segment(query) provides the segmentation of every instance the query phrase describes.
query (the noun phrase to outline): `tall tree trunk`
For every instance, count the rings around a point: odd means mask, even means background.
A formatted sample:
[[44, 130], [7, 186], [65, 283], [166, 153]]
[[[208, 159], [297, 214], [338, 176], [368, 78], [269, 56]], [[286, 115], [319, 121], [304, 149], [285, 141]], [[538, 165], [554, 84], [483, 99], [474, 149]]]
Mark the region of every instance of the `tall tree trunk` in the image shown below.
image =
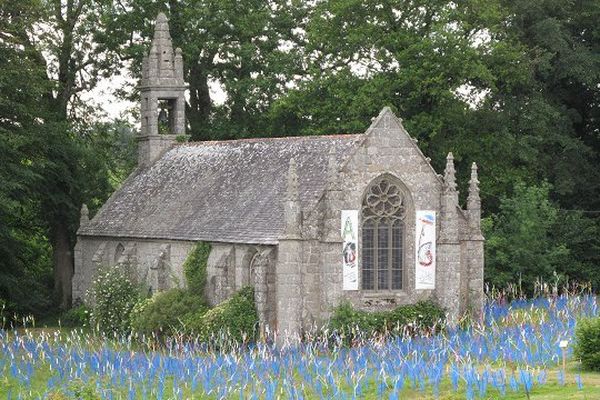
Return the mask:
[[50, 239], [53, 250], [54, 274], [54, 288], [59, 297], [60, 303], [60, 307], [64, 309], [70, 307], [72, 294], [72, 278], [74, 269], [73, 254], [72, 255], [69, 231], [65, 222], [59, 221], [55, 221]]
[[204, 68], [195, 60], [190, 60], [191, 65], [189, 76], [189, 83], [190, 101], [186, 111], [187, 117], [190, 124], [190, 131], [192, 140], [207, 140], [211, 139], [210, 133], [207, 129], [211, 108], [211, 103], [208, 82], [208, 77]]

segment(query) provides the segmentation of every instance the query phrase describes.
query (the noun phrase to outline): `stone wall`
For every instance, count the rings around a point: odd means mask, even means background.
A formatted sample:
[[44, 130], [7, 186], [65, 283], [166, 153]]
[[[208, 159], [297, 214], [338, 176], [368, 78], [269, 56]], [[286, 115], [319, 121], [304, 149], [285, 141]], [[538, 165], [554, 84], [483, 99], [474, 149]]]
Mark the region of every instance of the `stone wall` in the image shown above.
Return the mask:
[[[458, 194], [454, 180], [454, 164], [450, 153], [445, 178], [435, 172], [417, 146], [415, 140], [408, 135], [397, 118], [388, 110], [384, 110], [368, 131], [361, 147], [342, 165], [329, 166], [331, 178], [327, 189], [313, 210], [302, 210], [301, 235], [294, 240], [284, 237], [284, 246], [279, 246], [277, 270], [278, 288], [277, 297], [279, 326], [291, 330], [308, 329], [326, 322], [334, 307], [346, 299], [358, 308], [371, 311], [386, 309], [427, 299], [432, 297], [447, 308], [450, 322], [456, 321], [460, 313], [482, 305], [483, 293], [483, 237], [474, 233], [473, 221], [480, 216], [474, 211], [463, 211], [458, 204]], [[340, 232], [341, 209], [361, 209], [363, 197], [371, 182], [385, 174], [393, 178], [403, 191], [406, 209], [405, 225], [403, 289], [394, 291], [343, 291], [341, 258], [342, 242]], [[435, 210], [437, 217], [436, 232], [438, 236], [436, 278], [436, 290], [415, 290], [415, 214], [416, 210]], [[299, 299], [303, 302], [301, 312], [295, 308]], [[300, 255], [302, 263], [294, 262]]]
[[[320, 273], [322, 284], [320, 288], [322, 299], [320, 310], [321, 322], [329, 317], [331, 310], [343, 300], [350, 300], [358, 309], [375, 310], [413, 302], [432, 296], [431, 290], [414, 291], [415, 217], [415, 210], [435, 210], [438, 214], [438, 233], [440, 228], [439, 224], [440, 196], [442, 185], [441, 179], [430, 166], [427, 160], [401, 125], [399, 120], [388, 110], [383, 112], [367, 133], [363, 144], [337, 172], [339, 178], [335, 194], [328, 198], [322, 198], [326, 208], [322, 222], [324, 232], [333, 232], [328, 238], [321, 241]], [[364, 194], [372, 181], [385, 174], [391, 175], [402, 186], [406, 209], [403, 290], [379, 292], [363, 291], [342, 291], [342, 285], [340, 222], [342, 209], [361, 209]], [[359, 245], [359, 261], [361, 255]]]
[[213, 306], [229, 298], [238, 290], [248, 285], [255, 289], [255, 301], [262, 327], [268, 326], [272, 327], [276, 324], [275, 295], [276, 288], [275, 265], [277, 254], [275, 246], [264, 246], [222, 243], [212, 243], [212, 248], [207, 265], [207, 279], [206, 296], [209, 302]]
[[[255, 298], [261, 325], [294, 334], [326, 323], [333, 308], [346, 299], [358, 308], [372, 311], [390, 308], [434, 297], [448, 310], [450, 321], [455, 321], [461, 312], [480, 309], [483, 303], [483, 240], [480, 229], [480, 206], [476, 166], [473, 164], [467, 211], [459, 209], [452, 155], [449, 154], [444, 178], [435, 172], [416, 144], [389, 109], [384, 109], [363, 137], [361, 145], [339, 166], [330, 155], [327, 187], [313, 209], [301, 210], [298, 192], [298, 179], [295, 161], [291, 159], [288, 174], [288, 188], [284, 206], [285, 229], [277, 246], [222, 243], [213, 243], [207, 266], [206, 297], [212, 305], [222, 302], [242, 287], [249, 285], [255, 287]], [[341, 210], [361, 209], [363, 198], [371, 183], [382, 176], [388, 176], [401, 189], [405, 208], [403, 254], [403, 290], [369, 291], [342, 291], [341, 240], [340, 230]], [[80, 236], [75, 251], [76, 262], [73, 292], [74, 298], [82, 298], [99, 266], [126, 262], [137, 266], [138, 274], [157, 290], [186, 285], [182, 265], [195, 243], [183, 241], [137, 240]], [[436, 290], [415, 290], [415, 214], [416, 210], [434, 210], [437, 216]], [[82, 210], [83, 221], [87, 221], [87, 210]]]
[[186, 284], [182, 266], [193, 247], [195, 242], [158, 240], [132, 240], [124, 238], [79, 236], [75, 251], [75, 271], [73, 279], [73, 301], [84, 301], [86, 292], [97, 273], [98, 269], [104, 266], [110, 266], [126, 262], [134, 265], [139, 279], [149, 284], [153, 291], [166, 289], [174, 287], [182, 287]]
[[[176, 241], [134, 240], [79, 236], [75, 251], [75, 274], [73, 280], [73, 298], [77, 301], [85, 301], [85, 294], [98, 270], [104, 266], [111, 266], [121, 263], [127, 263], [134, 267], [139, 279], [145, 282], [155, 291], [186, 286], [183, 264], [194, 247], [196, 242]], [[275, 263], [278, 255], [275, 246], [264, 246], [211, 243], [212, 249], [207, 262], [207, 277], [206, 296], [209, 302], [213, 306], [225, 300], [238, 290], [245, 286], [255, 287], [255, 298], [261, 325], [273, 327], [276, 325], [276, 288]]]

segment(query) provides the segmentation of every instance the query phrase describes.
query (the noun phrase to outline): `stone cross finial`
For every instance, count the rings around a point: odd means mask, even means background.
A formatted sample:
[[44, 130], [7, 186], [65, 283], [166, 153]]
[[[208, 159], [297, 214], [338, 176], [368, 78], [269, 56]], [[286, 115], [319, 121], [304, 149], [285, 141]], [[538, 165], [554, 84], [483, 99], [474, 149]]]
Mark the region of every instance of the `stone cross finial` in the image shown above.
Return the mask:
[[88, 225], [89, 223], [89, 212], [88, 208], [86, 204], [82, 204], [80, 212], [80, 227], [83, 227]]
[[446, 189], [450, 191], [456, 191], [457, 184], [456, 183], [455, 171], [454, 164], [454, 160], [452, 152], [448, 152], [446, 166], [444, 173], [444, 180]]
[[471, 168], [471, 177], [469, 183], [469, 192], [468, 196], [467, 203], [468, 208], [472, 208], [475, 206], [479, 207], [480, 203], [479, 189], [478, 170], [477, 166], [474, 161]]

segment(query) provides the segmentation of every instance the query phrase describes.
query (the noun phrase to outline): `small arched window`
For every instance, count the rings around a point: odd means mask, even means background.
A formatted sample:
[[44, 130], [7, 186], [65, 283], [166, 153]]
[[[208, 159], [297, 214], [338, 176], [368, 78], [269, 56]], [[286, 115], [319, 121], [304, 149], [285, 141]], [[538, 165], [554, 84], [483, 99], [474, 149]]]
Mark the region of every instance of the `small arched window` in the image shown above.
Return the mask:
[[124, 248], [123, 244], [119, 243], [118, 244], [115, 250], [114, 261], [114, 265], [118, 264], [124, 252]]
[[362, 249], [361, 278], [363, 290], [399, 290], [403, 288], [404, 240], [405, 226], [404, 221], [406, 213], [405, 204], [401, 189], [388, 176], [375, 180], [369, 187], [363, 200], [361, 212], [362, 224]]

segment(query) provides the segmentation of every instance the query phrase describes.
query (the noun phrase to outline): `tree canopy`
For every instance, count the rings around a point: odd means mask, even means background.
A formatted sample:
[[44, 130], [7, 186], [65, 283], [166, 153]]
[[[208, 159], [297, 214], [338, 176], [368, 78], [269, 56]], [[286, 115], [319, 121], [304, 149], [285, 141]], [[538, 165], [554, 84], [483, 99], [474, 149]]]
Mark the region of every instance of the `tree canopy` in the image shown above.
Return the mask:
[[[480, 164], [481, 192], [489, 239], [487, 257], [489, 282], [501, 287], [525, 274], [531, 282], [537, 274], [548, 280], [553, 273], [599, 284], [597, 239], [600, 211], [600, 30], [600, 3], [589, 0], [562, 2], [554, 0], [517, 1], [373, 0], [290, 1], [226, 0], [64, 0], [49, 2], [38, 0], [0, 0], [0, 179], [0, 297], [18, 311], [38, 312], [55, 304], [69, 305], [72, 254], [81, 203], [88, 203], [93, 213], [134, 167], [133, 140], [136, 128], [125, 121], [105, 121], [97, 105], [84, 102], [82, 95], [125, 72], [133, 77], [125, 86], [114, 88], [118, 95], [136, 101], [141, 59], [150, 41], [154, 18], [161, 11], [169, 15], [172, 41], [183, 50], [185, 79], [189, 84], [186, 116], [192, 140], [363, 132], [382, 106], [392, 106], [439, 171], [449, 150], [455, 154], [459, 174], [466, 178], [471, 160]], [[216, 86], [224, 93], [220, 100], [210, 94]], [[534, 260], [546, 260], [539, 267]]]

